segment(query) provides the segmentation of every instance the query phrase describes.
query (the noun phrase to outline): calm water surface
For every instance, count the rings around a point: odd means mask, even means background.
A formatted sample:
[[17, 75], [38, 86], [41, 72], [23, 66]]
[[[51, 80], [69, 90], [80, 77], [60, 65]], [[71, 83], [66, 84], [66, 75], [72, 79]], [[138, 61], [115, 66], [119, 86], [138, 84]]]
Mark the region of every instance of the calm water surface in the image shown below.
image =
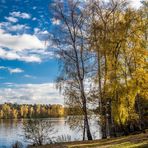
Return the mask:
[[[13, 144], [17, 141], [19, 141], [23, 144], [24, 148], [30, 143], [25, 139], [23, 129], [23, 120], [0, 120], [0, 148], [10, 148], [12, 144]], [[71, 136], [71, 141], [78, 140], [82, 140], [82, 130], [79, 128], [71, 129], [69, 123], [68, 121], [67, 123], [67, 118], [48, 118], [50, 119], [46, 119], [54, 125], [54, 128], [56, 132], [53, 136], [56, 137], [64, 135], [68, 135]], [[94, 139], [99, 139], [101, 138], [101, 134], [99, 126], [97, 122], [97, 121], [93, 120], [92, 122], [91, 120], [91, 126], [92, 134]]]

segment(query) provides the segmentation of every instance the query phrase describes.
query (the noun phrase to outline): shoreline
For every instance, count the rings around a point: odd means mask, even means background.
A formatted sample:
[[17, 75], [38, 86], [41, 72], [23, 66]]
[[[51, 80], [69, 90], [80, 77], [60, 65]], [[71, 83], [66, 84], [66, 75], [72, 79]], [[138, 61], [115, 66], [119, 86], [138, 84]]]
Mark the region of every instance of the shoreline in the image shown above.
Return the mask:
[[29, 148], [90, 148], [88, 147], [95, 148], [147, 148], [148, 146], [148, 130], [146, 130], [146, 133], [141, 133], [127, 136], [123, 136], [114, 138], [106, 139], [97, 140], [89, 141], [80, 141], [70, 142], [66, 142], [54, 144], [49, 144], [41, 146], [29, 146]]

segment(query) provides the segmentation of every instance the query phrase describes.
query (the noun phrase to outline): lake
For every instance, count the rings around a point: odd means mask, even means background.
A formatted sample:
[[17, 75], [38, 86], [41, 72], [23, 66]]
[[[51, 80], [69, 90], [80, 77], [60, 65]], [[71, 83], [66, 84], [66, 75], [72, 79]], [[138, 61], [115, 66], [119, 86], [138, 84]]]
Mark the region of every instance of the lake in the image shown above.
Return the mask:
[[[31, 143], [25, 139], [24, 135], [23, 126], [23, 122], [28, 119], [14, 120], [2, 120], [1, 118], [0, 123], [0, 148], [10, 148], [12, 144], [13, 144], [17, 141], [21, 142], [22, 143], [24, 148], [27, 147], [28, 143], [29, 144]], [[56, 131], [53, 136], [55, 138], [64, 135], [68, 135], [72, 138], [70, 138], [71, 141], [78, 140], [82, 140], [82, 136], [83, 130], [77, 127], [75, 128], [71, 128], [68, 116], [67, 118], [51, 118], [45, 119], [52, 123], [54, 130]], [[93, 138], [96, 139], [100, 139], [101, 137], [101, 135], [100, 128], [96, 119], [95, 117], [95, 120], [90, 120], [90, 127], [92, 131]]]

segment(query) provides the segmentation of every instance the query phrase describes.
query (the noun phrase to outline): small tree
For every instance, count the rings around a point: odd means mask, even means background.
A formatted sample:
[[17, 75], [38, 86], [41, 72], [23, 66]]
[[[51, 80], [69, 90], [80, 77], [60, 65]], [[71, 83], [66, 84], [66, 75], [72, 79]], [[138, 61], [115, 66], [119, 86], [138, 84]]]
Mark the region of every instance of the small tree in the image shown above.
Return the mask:
[[12, 145], [12, 148], [23, 148], [23, 144], [21, 142], [17, 141]]
[[29, 139], [29, 142], [33, 143], [33, 145], [42, 145], [49, 142], [51, 143], [51, 136], [54, 132], [54, 129], [51, 123], [47, 120], [40, 120], [34, 119], [36, 120], [31, 119], [30, 120], [26, 120], [28, 121], [24, 123], [24, 129], [23, 127], [24, 131], [25, 137], [28, 141]]

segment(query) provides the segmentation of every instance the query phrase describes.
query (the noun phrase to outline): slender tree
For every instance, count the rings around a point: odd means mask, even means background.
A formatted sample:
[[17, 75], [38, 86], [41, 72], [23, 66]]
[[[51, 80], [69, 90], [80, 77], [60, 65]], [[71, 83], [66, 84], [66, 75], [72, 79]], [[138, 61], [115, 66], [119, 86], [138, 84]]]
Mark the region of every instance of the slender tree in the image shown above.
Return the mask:
[[56, 54], [57, 54], [59, 59], [62, 64], [60, 66], [62, 67], [60, 76], [58, 79], [58, 84], [63, 84], [65, 100], [67, 104], [73, 105], [77, 105], [81, 107], [84, 117], [84, 134], [82, 135], [85, 135], [85, 128], [88, 140], [92, 140], [92, 138], [88, 117], [88, 108], [87, 110], [88, 102], [88, 91], [85, 86], [89, 84], [85, 84], [86, 80], [89, 79], [91, 74], [92, 74], [92, 70], [91, 70], [93, 62], [93, 55], [92, 53], [88, 51], [87, 37], [87, 31], [86, 33], [87, 26], [86, 21], [88, 16], [87, 15], [83, 8], [84, 6], [82, 2], [76, 1], [68, 0], [63, 3], [61, 2], [56, 2], [53, 7], [54, 13], [54, 19], [60, 21], [60, 24], [56, 29], [60, 31], [56, 34], [54, 32], [54, 43], [55, 43], [58, 50], [56, 50]]

